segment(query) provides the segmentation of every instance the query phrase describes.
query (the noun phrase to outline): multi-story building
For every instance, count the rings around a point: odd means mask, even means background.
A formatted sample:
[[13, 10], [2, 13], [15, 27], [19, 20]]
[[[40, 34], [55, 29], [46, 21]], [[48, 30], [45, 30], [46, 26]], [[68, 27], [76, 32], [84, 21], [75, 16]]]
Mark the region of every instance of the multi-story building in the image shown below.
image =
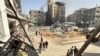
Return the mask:
[[74, 13], [68, 16], [67, 18], [67, 22], [76, 22], [78, 18], [77, 16], [77, 12], [74, 12]]
[[81, 8], [75, 12], [77, 12], [77, 19], [79, 20], [84, 18], [83, 14], [84, 16], [84, 10], [85, 12], [86, 8]]
[[76, 26], [77, 25], [80, 27], [84, 27], [83, 23], [84, 15], [85, 17], [84, 11], [88, 10], [85, 8], [79, 8], [81, 9], [77, 10], [77, 15], [76, 16], [77, 18], [75, 22], [76, 22]]
[[69, 15], [67, 19], [70, 21], [73, 21], [73, 19], [75, 23], [76, 22], [79, 27], [86, 27], [93, 26], [97, 27], [100, 23], [99, 24], [100, 20], [100, 7], [94, 7], [96, 8], [92, 8], [88, 9], [82, 8], [76, 11], [71, 15]]
[[62, 2], [55, 2], [55, 0], [48, 0], [48, 18], [46, 19], [49, 19], [50, 18], [53, 23], [58, 22], [56, 21], [63, 22], [65, 21], [65, 4]]
[[90, 26], [92, 26], [90, 25], [95, 26], [97, 27], [100, 23], [100, 7], [96, 7], [94, 8], [88, 9], [84, 11], [84, 17], [83, 21], [90, 24], [88, 25]]
[[61, 2], [55, 2], [54, 9], [54, 15], [53, 13], [54, 17], [54, 22], [60, 21], [58, 22], [64, 22], [65, 20], [65, 4]]
[[30, 10], [30, 19], [33, 24], [40, 25], [45, 25], [46, 16], [44, 12], [40, 10]]
[[79, 18], [82, 23], [83, 23], [83, 27], [95, 26], [96, 28], [100, 23], [99, 24], [100, 20], [100, 7], [97, 7], [93, 8], [87, 9], [83, 11], [82, 18]]
[[83, 19], [84, 15], [83, 17], [84, 11], [85, 10], [87, 9], [83, 8], [80, 8], [82, 9], [77, 10], [72, 14], [67, 17], [67, 21], [73, 22], [80, 21], [80, 19]]

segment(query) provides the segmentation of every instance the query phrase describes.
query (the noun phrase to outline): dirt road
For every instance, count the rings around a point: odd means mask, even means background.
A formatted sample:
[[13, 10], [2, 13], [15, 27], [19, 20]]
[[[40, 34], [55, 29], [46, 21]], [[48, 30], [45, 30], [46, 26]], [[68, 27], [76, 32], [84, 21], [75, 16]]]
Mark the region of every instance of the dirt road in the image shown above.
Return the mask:
[[[86, 40], [85, 37], [82, 36], [81, 38], [79, 37], [75, 38], [71, 38], [67, 40], [63, 39], [59, 40], [61, 39], [56, 39], [61, 41], [57, 42], [59, 41], [56, 42], [54, 38], [44, 37], [43, 35], [44, 42], [46, 39], [49, 43], [49, 45], [47, 49], [43, 49], [41, 53], [39, 53], [39, 56], [66, 56], [67, 50], [71, 48], [72, 46], [76, 46], [79, 50], [80, 49], [82, 45], [83, 45]], [[83, 56], [100, 56], [100, 42], [94, 44], [90, 44], [83, 54]], [[36, 49], [38, 49], [39, 43], [40, 41], [40, 37], [42, 36], [38, 35], [38, 36], [33, 35], [33, 37], [34, 41], [33, 41]]]

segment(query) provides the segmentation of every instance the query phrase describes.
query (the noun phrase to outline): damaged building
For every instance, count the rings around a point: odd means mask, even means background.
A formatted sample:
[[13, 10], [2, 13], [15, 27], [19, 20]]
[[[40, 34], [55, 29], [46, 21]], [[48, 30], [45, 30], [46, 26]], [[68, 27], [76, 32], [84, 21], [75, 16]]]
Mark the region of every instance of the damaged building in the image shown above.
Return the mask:
[[[0, 51], [0, 56], [21, 56], [19, 55], [23, 53], [22, 52], [26, 53], [23, 55], [34, 56], [38, 56], [37, 52], [35, 51], [34, 47], [31, 42], [31, 41], [28, 36], [28, 25], [29, 21], [26, 19], [28, 19], [27, 16], [25, 17], [21, 14], [23, 14], [20, 9], [21, 9], [20, 0], [0, 0], [0, 49], [1, 53]], [[26, 51], [27, 49], [27, 53]]]
[[44, 12], [40, 10], [30, 10], [29, 15], [30, 13], [30, 21], [34, 24], [40, 26], [46, 25], [45, 24], [46, 16]]
[[[9, 4], [8, 0], [3, 0], [5, 1], [1, 1], [5, 3], [1, 3], [1, 4], [3, 8], [1, 9], [0, 10], [0, 16], [3, 18], [0, 18], [1, 23], [0, 24], [1, 25], [0, 29], [1, 37], [2, 37], [4, 38], [0, 38], [0, 40], [7, 41], [5, 40], [9, 39], [11, 34], [15, 31], [17, 31], [21, 33], [23, 32], [20, 24], [17, 18], [12, 9], [10, 4]], [[20, 2], [21, 4], [20, 0], [11, 0], [13, 1], [14, 9], [15, 7], [17, 14], [18, 12], [18, 18], [19, 16], [20, 20], [24, 27], [27, 33], [28, 33], [28, 21], [29, 23], [28, 18], [26, 15], [26, 17], [22, 15], [24, 15], [21, 10], [21, 6]], [[3, 11], [4, 8], [5, 11]], [[5, 18], [5, 19], [1, 19], [4, 18]], [[7, 18], [8, 19], [6, 19], [6, 18]], [[22, 33], [22, 35], [23, 35], [23, 34]]]
[[[47, 23], [51, 24], [50, 23], [53, 24], [53, 23], [56, 23], [58, 20], [59, 22], [65, 22], [65, 4], [63, 2], [55, 2], [55, 0], [48, 0], [48, 16], [47, 16], [48, 18], [47, 18]], [[49, 21], [48, 20], [51, 20], [51, 22]], [[52, 23], [51, 22], [52, 22]]]

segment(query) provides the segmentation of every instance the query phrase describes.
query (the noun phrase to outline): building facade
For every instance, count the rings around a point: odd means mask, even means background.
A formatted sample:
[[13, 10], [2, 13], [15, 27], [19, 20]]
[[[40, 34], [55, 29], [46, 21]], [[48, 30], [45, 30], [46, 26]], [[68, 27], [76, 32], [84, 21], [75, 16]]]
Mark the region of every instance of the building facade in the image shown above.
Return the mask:
[[[12, 30], [17, 30], [18, 32], [22, 32], [23, 34], [23, 31], [19, 21], [19, 20], [22, 21], [21, 22], [27, 33], [28, 33], [28, 26], [27, 28], [28, 24], [28, 20], [29, 21], [27, 17], [27, 15], [23, 16], [24, 13], [22, 13], [21, 8], [21, 1], [19, 0], [11, 0], [14, 7], [18, 16], [19, 17], [17, 18], [11, 7], [8, 0], [3, 0], [5, 1], [6, 11], [8, 22], [9, 27], [10, 31], [11, 34]], [[18, 18], [19, 18], [19, 19], [18, 21]]]
[[76, 11], [71, 15], [69, 15], [67, 19], [69, 20], [67, 21], [72, 21], [76, 22], [76, 25], [80, 27], [87, 27], [92, 26], [97, 27], [100, 23], [99, 24], [100, 20], [100, 7], [94, 7], [96, 8], [85, 9], [87, 8], [82, 8]]
[[78, 18], [77, 16], [77, 12], [74, 12], [74, 13], [68, 16], [67, 18], [67, 22], [76, 22]]
[[83, 17], [84, 12], [86, 9], [87, 8], [82, 8], [78, 10], [77, 10], [72, 14], [67, 17], [67, 21], [72, 22], [81, 21], [79, 20], [83, 19], [84, 15]]
[[55, 0], [48, 0], [48, 15], [49, 17], [47, 18], [50, 18], [52, 22], [52, 23], [56, 23], [57, 21], [62, 22], [66, 21], [65, 20], [65, 4], [62, 2], [55, 2]]
[[[18, 13], [21, 13], [21, 1], [19, 0], [12, 0], [13, 2], [13, 4], [15, 8]], [[6, 7], [10, 9], [12, 9], [10, 5], [9, 4], [8, 0], [4, 0], [5, 2]]]
[[82, 16], [84, 17], [80, 20], [83, 22], [84, 27], [87, 27], [92, 26], [97, 27], [100, 23], [99, 24], [100, 20], [100, 7], [94, 7], [96, 8], [92, 8], [84, 10], [84, 12]]
[[[10, 37], [10, 35], [9, 31], [10, 33], [9, 28], [8, 21], [6, 11], [5, 12], [6, 8], [4, 0], [0, 0], [0, 41], [6, 42]], [[1, 43], [0, 46], [2, 45]]]
[[93, 26], [98, 27], [96, 26], [100, 25], [100, 7], [97, 7], [89, 9], [84, 12], [85, 17], [84, 18], [84, 22], [87, 21], [85, 22], [90, 24], [90, 26]]
[[45, 25], [46, 16], [44, 12], [43, 11], [35, 10], [30, 10], [30, 19], [32, 23], [40, 26], [43, 25]]

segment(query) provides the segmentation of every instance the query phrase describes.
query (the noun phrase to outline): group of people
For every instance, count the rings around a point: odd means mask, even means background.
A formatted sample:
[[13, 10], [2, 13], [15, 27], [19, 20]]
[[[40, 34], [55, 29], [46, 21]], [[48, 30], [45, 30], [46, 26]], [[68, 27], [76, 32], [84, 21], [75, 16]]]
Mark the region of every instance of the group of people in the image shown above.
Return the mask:
[[39, 47], [39, 49], [44, 49], [48, 47], [48, 41], [44, 41], [46, 42], [40, 42]]
[[41, 32], [41, 40], [39, 44], [39, 51], [41, 54], [41, 50], [47, 48], [48, 48], [48, 43], [47, 39], [44, 43], [43, 39], [42, 34]]
[[41, 54], [41, 50], [47, 48], [48, 48], [48, 41], [44, 41], [46, 42], [40, 42], [39, 45], [39, 51]]
[[40, 39], [39, 48], [39, 53], [41, 53], [41, 51], [47, 48], [48, 48], [48, 41], [47, 40], [44, 42], [42, 33], [40, 31], [36, 31], [35, 33], [36, 37], [38, 35], [40, 35]]
[[38, 36], [36, 35], [41, 35], [43, 34], [39, 31], [35, 31], [35, 35]]
[[78, 48], [77, 50], [76, 46], [72, 46], [72, 47], [69, 51], [69, 48], [66, 56], [70, 56], [75, 55], [78, 53]]

